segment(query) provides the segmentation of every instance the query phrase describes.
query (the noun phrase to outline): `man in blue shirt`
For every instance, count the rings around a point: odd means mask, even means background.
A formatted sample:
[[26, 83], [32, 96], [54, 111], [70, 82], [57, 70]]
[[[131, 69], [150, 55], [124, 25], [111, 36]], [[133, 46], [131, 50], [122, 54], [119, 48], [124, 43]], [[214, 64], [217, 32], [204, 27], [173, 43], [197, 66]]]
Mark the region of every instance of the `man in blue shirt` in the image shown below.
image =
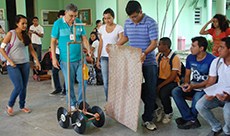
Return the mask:
[[[74, 24], [73, 26], [74, 21], [77, 23], [82, 23], [77, 17], [78, 10], [76, 5], [72, 4], [66, 5], [66, 9], [64, 17], [60, 18], [56, 21], [55, 22], [52, 29], [51, 39], [51, 43], [52, 61], [54, 67], [57, 68], [61, 67], [65, 80], [66, 85], [69, 83], [70, 85], [70, 101], [71, 109], [74, 110], [76, 106], [76, 104], [80, 104], [81, 101], [82, 103], [82, 74], [81, 49], [81, 45], [79, 44], [70, 44], [70, 81], [68, 81], [67, 76], [67, 43], [72, 41], [74, 40], [74, 36], [76, 37], [76, 41], [82, 41], [85, 46], [89, 47], [88, 41], [86, 36], [86, 32], [83, 26], [75, 26], [76, 28], [76, 34], [75, 36], [73, 30]], [[79, 83], [78, 86], [78, 101], [76, 101], [76, 99], [74, 91], [74, 86], [75, 78], [76, 76]], [[60, 50], [60, 65], [55, 54], [56, 46], [57, 40], [58, 42], [58, 46]], [[87, 82], [85, 79], [84, 84], [84, 91], [86, 88]], [[66, 98], [68, 102], [68, 97], [66, 97]], [[66, 86], [66, 90], [69, 91], [67, 88]]]
[[142, 9], [140, 3], [136, 1], [129, 1], [126, 7], [126, 12], [130, 18], [126, 20], [124, 27], [124, 35], [117, 44], [118, 45], [122, 45], [125, 43], [129, 41], [129, 45], [137, 48], [141, 48], [143, 53], [142, 54], [141, 58], [140, 58], [143, 64], [142, 70], [145, 81], [145, 82], [142, 87], [142, 92], [141, 97], [145, 105], [144, 108], [144, 112], [142, 116], [143, 122], [143, 126], [144, 126], [149, 130], [156, 130], [156, 125], [152, 122], [153, 118], [153, 114], [155, 107], [156, 88], [157, 70], [157, 66], [154, 49], [156, 48], [157, 41], [158, 37], [158, 27], [156, 21], [142, 12]]
[[[215, 57], [211, 54], [206, 52], [206, 51], [208, 44], [206, 38], [202, 37], [195, 37], [193, 38], [192, 39], [192, 44], [190, 50], [191, 50], [191, 54], [187, 56], [186, 63], [186, 72], [185, 77], [184, 84], [179, 87], [174, 88], [172, 91], [172, 95], [175, 102], [179, 110], [182, 117], [176, 119], [177, 127], [180, 129], [184, 129], [197, 128], [201, 126], [200, 123], [197, 118], [198, 113], [195, 107], [195, 106], [197, 102], [205, 93], [203, 90], [207, 82], [209, 70], [209, 68], [212, 62]], [[192, 100], [191, 109], [186, 102], [186, 97], [192, 97]]]

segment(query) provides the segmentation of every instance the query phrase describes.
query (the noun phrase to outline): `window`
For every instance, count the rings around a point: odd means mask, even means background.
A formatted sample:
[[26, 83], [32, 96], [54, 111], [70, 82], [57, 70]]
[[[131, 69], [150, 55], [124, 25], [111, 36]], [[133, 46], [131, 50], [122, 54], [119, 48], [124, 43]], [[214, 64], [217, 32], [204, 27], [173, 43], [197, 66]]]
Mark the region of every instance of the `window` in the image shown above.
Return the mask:
[[194, 23], [197, 24], [201, 24], [201, 8], [195, 8], [194, 15]]

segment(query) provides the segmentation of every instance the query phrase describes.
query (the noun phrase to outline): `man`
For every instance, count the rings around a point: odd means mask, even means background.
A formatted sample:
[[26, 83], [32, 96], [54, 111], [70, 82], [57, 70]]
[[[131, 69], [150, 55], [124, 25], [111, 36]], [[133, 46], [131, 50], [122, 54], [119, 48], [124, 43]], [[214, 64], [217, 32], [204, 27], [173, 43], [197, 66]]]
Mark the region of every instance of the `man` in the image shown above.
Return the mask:
[[[74, 22], [78, 23], [82, 23], [81, 22], [77, 17], [78, 10], [76, 5], [72, 4], [66, 5], [66, 9], [64, 17], [60, 18], [56, 21], [55, 22], [52, 29], [51, 39], [51, 43], [52, 61], [54, 67], [57, 68], [61, 67], [65, 80], [66, 84], [70, 83], [70, 101], [71, 109], [74, 110], [76, 106], [82, 102], [82, 74], [81, 49], [81, 45], [79, 44], [70, 44], [70, 81], [68, 81], [67, 68], [67, 48], [66, 50], [67, 42], [74, 41], [74, 36], [76, 37], [76, 41], [81, 41], [81, 40], [88, 50], [89, 52], [89, 47], [88, 40], [87, 40], [85, 28], [82, 26], [75, 26], [77, 31], [76, 30], [76, 35], [72, 35], [74, 34], [73, 30], [74, 24], [73, 25]], [[74, 84], [76, 75], [78, 75], [77, 77], [78, 83], [79, 81], [78, 88], [78, 101], [76, 101], [76, 99], [74, 91]], [[55, 54], [56, 46], [57, 41], [58, 41], [58, 45], [60, 52], [60, 66], [58, 61]], [[88, 80], [84, 80], [84, 90], [86, 89], [87, 81]], [[66, 98], [68, 102], [68, 97], [66, 97]]]
[[173, 115], [173, 110], [171, 104], [171, 100], [170, 95], [171, 97], [171, 91], [176, 87], [177, 87], [180, 81], [180, 80], [178, 75], [180, 74], [181, 64], [180, 58], [170, 49], [171, 45], [171, 41], [169, 38], [165, 37], [161, 38], [159, 43], [158, 50], [160, 52], [158, 56], [157, 55], [158, 68], [158, 72], [157, 89], [159, 96], [160, 99], [163, 106], [164, 112], [165, 114], [163, 119], [162, 122], [163, 123], [165, 124], [170, 122]]
[[[62, 95], [66, 95], [65, 82], [63, 85], [63, 89], [62, 91], [62, 87], [60, 83], [59, 74], [60, 69], [58, 68], [52, 67], [52, 72], [54, 85], [55, 89], [54, 91], [49, 94], [54, 95], [61, 93]], [[62, 18], [65, 14], [65, 10], [60, 10], [58, 14], [58, 18]], [[58, 61], [59, 59], [59, 54], [60, 54], [58, 46], [56, 48], [56, 57]]]
[[156, 47], [156, 45], [158, 37], [158, 27], [156, 21], [151, 18], [143, 13], [142, 10], [140, 3], [136, 1], [129, 1], [126, 7], [126, 12], [130, 18], [126, 20], [124, 27], [124, 36], [118, 41], [117, 45], [122, 45], [127, 42], [129, 41], [129, 45], [134, 47], [141, 48], [143, 53], [142, 52], [141, 58], [140, 58], [143, 63], [143, 67], [142, 70], [145, 81], [144, 85], [143, 85], [141, 97], [145, 105], [144, 108], [144, 112], [142, 116], [143, 122], [143, 126], [144, 126], [149, 130], [156, 130], [156, 125], [152, 122], [153, 118], [153, 114], [156, 94], [156, 89], [157, 69], [157, 65], [155, 57], [155, 52], [153, 51]]
[[[215, 57], [211, 54], [206, 52], [206, 51], [208, 44], [206, 38], [202, 37], [196, 37], [192, 38], [192, 44], [190, 49], [191, 53], [187, 58], [186, 61], [186, 70], [184, 83], [181, 87], [177, 87], [173, 89], [172, 94], [174, 100], [179, 110], [182, 117], [176, 119], [177, 127], [180, 129], [184, 129], [197, 128], [201, 126], [197, 118], [198, 113], [195, 107], [196, 104], [199, 99], [204, 95], [204, 91], [203, 90], [207, 82], [209, 69], [211, 63]], [[191, 109], [186, 102], [186, 97], [192, 97], [192, 102]]]
[[[196, 107], [201, 116], [209, 123], [212, 129], [208, 136], [215, 136], [219, 135], [223, 130], [224, 132], [223, 136], [230, 136], [230, 96], [229, 92], [226, 92], [226, 90], [220, 90], [218, 91], [222, 91], [217, 94], [218, 95], [212, 96], [205, 95], [197, 102]], [[229, 37], [221, 39], [221, 43], [219, 49], [219, 58], [216, 58], [212, 63], [210, 69], [208, 81], [206, 86], [210, 86], [215, 84], [217, 82], [216, 86], [217, 85], [221, 85], [220, 88], [229, 86], [230, 82], [229, 83], [230, 75], [230, 71], [229, 67], [230, 63], [230, 37]], [[220, 121], [218, 121], [214, 115], [211, 110], [217, 107], [223, 107], [223, 112], [225, 124], [222, 131], [222, 127]]]
[[43, 38], [44, 34], [44, 30], [42, 26], [40, 24], [39, 26], [38, 17], [33, 17], [32, 21], [33, 25], [31, 25], [29, 29], [29, 33], [31, 37], [32, 44], [37, 54], [39, 61], [41, 61], [42, 49], [42, 43], [41, 38]]

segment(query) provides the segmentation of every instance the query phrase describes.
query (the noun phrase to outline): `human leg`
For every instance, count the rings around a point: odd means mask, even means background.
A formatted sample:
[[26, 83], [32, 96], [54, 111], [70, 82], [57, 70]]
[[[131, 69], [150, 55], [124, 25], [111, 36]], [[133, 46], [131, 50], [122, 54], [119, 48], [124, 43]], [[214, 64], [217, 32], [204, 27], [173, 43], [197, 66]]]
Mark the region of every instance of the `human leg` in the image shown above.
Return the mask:
[[224, 118], [225, 122], [225, 124], [223, 128], [224, 133], [228, 135], [230, 135], [230, 102], [225, 102], [223, 109]]
[[212, 129], [212, 131], [217, 132], [221, 130], [222, 129], [221, 124], [216, 118], [212, 112], [211, 110], [219, 106], [220, 105], [220, 101], [219, 100], [215, 98], [212, 100], [207, 100], [205, 96], [204, 96], [198, 100], [196, 106], [196, 108], [198, 112], [210, 125]]
[[192, 116], [193, 120], [196, 120], [197, 118], [198, 112], [195, 106], [196, 106], [197, 101], [206, 93], [203, 91], [195, 91], [195, 94], [193, 95], [191, 109]]
[[101, 57], [101, 68], [103, 80], [104, 85], [103, 83], [105, 95], [106, 97], [106, 102], [108, 99], [108, 57]]

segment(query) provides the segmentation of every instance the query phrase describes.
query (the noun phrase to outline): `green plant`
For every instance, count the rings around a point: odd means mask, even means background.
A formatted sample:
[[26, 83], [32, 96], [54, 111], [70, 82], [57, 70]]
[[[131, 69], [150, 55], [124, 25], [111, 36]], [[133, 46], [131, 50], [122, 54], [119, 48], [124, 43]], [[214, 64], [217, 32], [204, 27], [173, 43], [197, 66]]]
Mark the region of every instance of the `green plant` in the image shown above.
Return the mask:
[[208, 43], [207, 52], [212, 53], [213, 43], [213, 41], [212, 40], [208, 40]]

